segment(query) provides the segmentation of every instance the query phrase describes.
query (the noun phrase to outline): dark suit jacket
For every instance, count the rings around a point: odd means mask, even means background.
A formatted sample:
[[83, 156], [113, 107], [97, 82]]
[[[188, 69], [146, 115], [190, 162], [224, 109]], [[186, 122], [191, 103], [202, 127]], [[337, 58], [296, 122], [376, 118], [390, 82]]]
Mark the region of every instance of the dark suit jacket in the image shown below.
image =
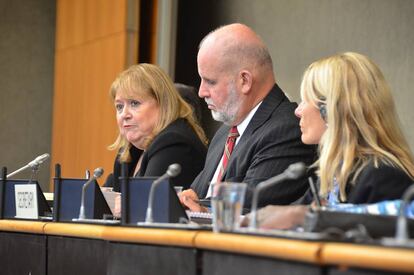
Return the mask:
[[[290, 102], [279, 87], [275, 85], [263, 101], [252, 118], [230, 158], [223, 178], [225, 181], [244, 182], [248, 184], [245, 201], [245, 208], [250, 208], [252, 192], [258, 183], [283, 172], [290, 164], [301, 161], [310, 164], [315, 160], [315, 146], [304, 145], [301, 141], [301, 133], [298, 120], [293, 113], [297, 105]], [[191, 187], [201, 199], [205, 197], [211, 180], [223, 153], [225, 143], [230, 127], [224, 125], [217, 132], [213, 138], [209, 147], [204, 168], [194, 181]], [[264, 190], [259, 197], [259, 206], [264, 206], [270, 204], [288, 204], [296, 200], [304, 194], [308, 187], [307, 180], [286, 181]]]
[[[206, 155], [207, 148], [201, 141], [188, 123], [183, 119], [178, 119], [168, 126], [156, 136], [148, 148], [144, 153], [140, 169], [135, 176], [140, 177], [154, 176], [158, 177], [164, 174], [170, 164], [177, 163], [181, 164], [181, 173], [176, 177], [171, 179], [172, 185], [179, 185], [188, 188], [198, 173], [202, 170]], [[121, 165], [117, 157], [115, 161], [113, 174], [108, 177], [105, 186], [114, 187], [114, 191], [120, 191], [119, 177], [121, 172]], [[143, 151], [131, 146], [131, 154], [132, 160], [128, 165], [129, 176], [133, 176], [134, 169]]]
[[[379, 164], [377, 169], [372, 162], [362, 169], [354, 184], [348, 183], [346, 189], [347, 201], [343, 203], [362, 204], [367, 204], [379, 202], [387, 200], [401, 199], [404, 192], [413, 182], [407, 174], [398, 168], [396, 168], [384, 163]], [[314, 198], [312, 192], [308, 190], [304, 197], [296, 202], [296, 204], [309, 204], [313, 202]], [[351, 180], [352, 176], [348, 179]]]
[[354, 185], [349, 184], [347, 190], [347, 202], [356, 204], [373, 203], [388, 200], [401, 199], [404, 192], [413, 182], [405, 172], [397, 168], [381, 163], [377, 169], [373, 164], [367, 165], [361, 172], [359, 176], [358, 176]]

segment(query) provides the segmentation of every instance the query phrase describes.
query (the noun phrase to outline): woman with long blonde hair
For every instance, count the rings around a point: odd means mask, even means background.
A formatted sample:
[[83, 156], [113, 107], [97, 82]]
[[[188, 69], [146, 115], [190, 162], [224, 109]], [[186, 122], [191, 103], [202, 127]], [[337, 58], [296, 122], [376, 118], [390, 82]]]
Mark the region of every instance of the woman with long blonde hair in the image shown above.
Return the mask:
[[[320, 194], [333, 202], [370, 203], [388, 199], [400, 198], [403, 192], [411, 182], [414, 177], [414, 165], [412, 154], [400, 128], [393, 98], [388, 85], [378, 66], [365, 56], [357, 53], [348, 52], [323, 59], [312, 64], [305, 72], [301, 87], [302, 103], [295, 112], [302, 119], [301, 123], [306, 120], [305, 109], [307, 105], [322, 112], [321, 121], [310, 126], [318, 125], [327, 128], [323, 132], [319, 142], [319, 159], [315, 166], [320, 179]], [[306, 134], [302, 133], [302, 139], [306, 144]]]
[[[302, 102], [294, 112], [300, 119], [300, 125], [302, 133], [302, 141], [306, 144], [319, 144], [319, 160], [313, 165], [320, 180], [320, 188], [319, 193], [327, 205], [333, 207], [342, 203], [361, 204], [375, 203], [387, 200], [400, 199], [404, 191], [411, 185], [414, 178], [414, 163], [412, 154], [401, 130], [393, 98], [390, 89], [377, 65], [364, 55], [351, 52], [347, 52], [316, 61], [305, 71], [301, 85], [301, 94]], [[259, 215], [263, 227], [289, 228], [302, 221], [307, 207], [299, 205], [287, 207], [273, 206], [263, 209]]]

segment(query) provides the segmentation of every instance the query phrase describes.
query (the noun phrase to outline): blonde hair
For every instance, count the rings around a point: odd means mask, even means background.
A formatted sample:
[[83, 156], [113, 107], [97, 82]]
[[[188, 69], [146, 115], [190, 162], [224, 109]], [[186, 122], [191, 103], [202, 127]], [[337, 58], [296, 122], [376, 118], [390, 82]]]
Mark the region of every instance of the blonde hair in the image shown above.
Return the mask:
[[[179, 118], [185, 119], [190, 125], [203, 143], [207, 145], [207, 139], [203, 130], [194, 117], [193, 111], [189, 104], [183, 100], [174, 86], [172, 81], [164, 71], [156, 65], [141, 63], [130, 67], [126, 70], [120, 73], [111, 86], [110, 91], [110, 95], [113, 101], [118, 93], [131, 98], [151, 98], [155, 99], [161, 111], [157, 122], [150, 136], [146, 140], [146, 146], [149, 146], [154, 138], [157, 135], [172, 122]], [[111, 150], [117, 150], [122, 149], [120, 153], [119, 160], [125, 162], [130, 161], [130, 155], [129, 150], [132, 146], [123, 136], [119, 134], [115, 142], [107, 148]]]
[[340, 189], [340, 197], [342, 201], [346, 201], [346, 185], [349, 179], [352, 185], [361, 171], [368, 163], [373, 162], [376, 167], [382, 162], [401, 169], [413, 179], [414, 175], [414, 167], [412, 154], [400, 128], [393, 98], [383, 75], [378, 66], [366, 57], [357, 53], [347, 52], [322, 59], [311, 64], [305, 72], [301, 86], [301, 94], [302, 98], [318, 107], [323, 103], [326, 108], [327, 116], [326, 121], [328, 126], [319, 143], [319, 159], [314, 165], [318, 170], [321, 183], [321, 195], [327, 195], [332, 188], [334, 179], [338, 182]]

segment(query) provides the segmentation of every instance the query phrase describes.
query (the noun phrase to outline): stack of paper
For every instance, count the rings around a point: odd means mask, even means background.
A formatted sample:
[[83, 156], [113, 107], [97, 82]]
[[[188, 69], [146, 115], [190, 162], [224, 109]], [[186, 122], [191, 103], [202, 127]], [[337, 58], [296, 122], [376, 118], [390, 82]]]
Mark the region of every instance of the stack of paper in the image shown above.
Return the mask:
[[114, 216], [118, 216], [116, 214], [120, 212], [120, 204], [121, 200], [120, 199], [121, 193], [112, 191], [112, 188], [108, 187], [101, 187], [101, 190], [109, 207], [111, 211]]

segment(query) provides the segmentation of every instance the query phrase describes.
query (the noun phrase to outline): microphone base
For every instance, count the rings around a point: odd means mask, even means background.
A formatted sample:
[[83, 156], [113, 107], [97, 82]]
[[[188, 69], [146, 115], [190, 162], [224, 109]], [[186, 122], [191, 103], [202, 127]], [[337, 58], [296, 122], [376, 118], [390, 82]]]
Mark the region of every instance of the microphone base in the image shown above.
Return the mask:
[[120, 221], [118, 220], [111, 220], [95, 219], [91, 219], [75, 218], [71, 220], [74, 222], [80, 223], [93, 224], [111, 225], [120, 225]]
[[304, 240], [315, 241], [342, 241], [338, 236], [328, 233], [324, 232], [306, 232], [302, 230], [304, 229], [298, 228], [295, 230], [290, 230], [268, 229], [253, 229], [246, 227], [242, 227], [240, 228], [228, 233], [243, 234], [257, 236], [261, 236], [274, 237], [290, 239]]
[[414, 248], [414, 240], [412, 239], [401, 240], [394, 238], [388, 237], [390, 238], [382, 238], [381, 240], [381, 244], [388, 247], [409, 248]]
[[150, 222], [152, 223], [146, 222], [139, 222], [138, 221], [137, 226], [141, 227], [152, 228], [160, 228], [179, 229], [197, 230], [204, 229], [210, 230], [212, 229], [211, 225], [202, 225], [195, 223], [185, 223], [187, 224], [179, 223], [164, 223]]

